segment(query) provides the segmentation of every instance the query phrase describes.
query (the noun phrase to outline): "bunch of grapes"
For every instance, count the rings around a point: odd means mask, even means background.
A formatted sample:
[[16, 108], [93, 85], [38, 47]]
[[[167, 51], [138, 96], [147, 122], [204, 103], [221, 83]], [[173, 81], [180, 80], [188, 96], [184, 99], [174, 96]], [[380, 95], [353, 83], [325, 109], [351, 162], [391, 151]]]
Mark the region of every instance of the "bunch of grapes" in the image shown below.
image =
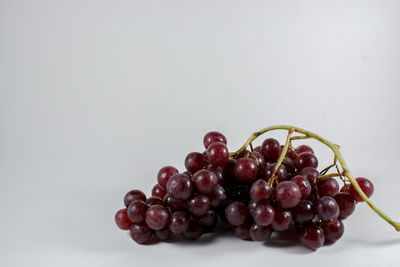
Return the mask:
[[[225, 136], [216, 131], [205, 134], [203, 141], [206, 151], [189, 153], [184, 160], [186, 171], [180, 173], [175, 167], [167, 166], [160, 169], [157, 176], [157, 182], [148, 198], [141, 190], [130, 190], [124, 197], [125, 208], [118, 211], [115, 216], [116, 223], [121, 230], [129, 230], [133, 240], [140, 244], [151, 243], [157, 240], [166, 240], [172, 235], [179, 235], [185, 239], [194, 240], [199, 239], [202, 235], [216, 231], [217, 224], [229, 224], [235, 236], [245, 240], [264, 241], [270, 238], [272, 232], [291, 231], [295, 230], [301, 243], [307, 248], [315, 250], [326, 244], [330, 244], [341, 238], [344, 231], [343, 220], [352, 214], [357, 203], [363, 201], [353, 185], [345, 183], [341, 189], [338, 182], [334, 177], [324, 176], [317, 170], [318, 160], [312, 148], [306, 145], [299, 146], [295, 149], [289, 146], [283, 160], [278, 160], [284, 150], [277, 140], [268, 138], [259, 146], [251, 150], [244, 150], [239, 153], [229, 153]], [[369, 198], [373, 192], [373, 184], [367, 179], [361, 177], [356, 179], [363, 192]]]

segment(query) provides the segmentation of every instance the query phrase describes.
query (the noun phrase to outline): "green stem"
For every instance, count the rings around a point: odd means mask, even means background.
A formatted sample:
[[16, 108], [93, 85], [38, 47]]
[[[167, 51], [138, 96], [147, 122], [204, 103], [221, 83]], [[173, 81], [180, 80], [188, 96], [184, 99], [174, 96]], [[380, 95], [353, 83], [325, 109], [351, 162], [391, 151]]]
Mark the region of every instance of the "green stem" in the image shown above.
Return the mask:
[[271, 185], [273, 184], [274, 180], [276, 180], [276, 173], [283, 161], [287, 153], [288, 148], [290, 143], [291, 138], [290, 138], [293, 132], [293, 131], [291, 128], [288, 132], [288, 133], [285, 144], [282, 150], [275, 166], [272, 174], [270, 178], [269, 179], [268, 183]]
[[252, 134], [241, 148], [232, 154], [238, 155], [242, 151], [246, 149], [256, 138], [265, 133], [274, 130], [287, 130], [296, 132], [317, 140], [329, 147], [333, 152], [337, 158], [341, 165], [343, 170], [343, 175], [347, 177], [358, 193], [361, 197], [370, 207], [374, 211], [381, 217], [390, 224], [397, 230], [395, 231], [400, 231], [400, 223], [393, 220], [387, 215], [372, 203], [362, 190], [352, 174], [351, 173], [344, 159], [337, 146], [329, 141], [314, 133], [300, 128], [288, 125], [274, 125], [263, 129]]
[[343, 175], [344, 174], [338, 173], [330, 173], [332, 174], [327, 174], [321, 175], [317, 178], [320, 179], [326, 179], [335, 177], [339, 177]]

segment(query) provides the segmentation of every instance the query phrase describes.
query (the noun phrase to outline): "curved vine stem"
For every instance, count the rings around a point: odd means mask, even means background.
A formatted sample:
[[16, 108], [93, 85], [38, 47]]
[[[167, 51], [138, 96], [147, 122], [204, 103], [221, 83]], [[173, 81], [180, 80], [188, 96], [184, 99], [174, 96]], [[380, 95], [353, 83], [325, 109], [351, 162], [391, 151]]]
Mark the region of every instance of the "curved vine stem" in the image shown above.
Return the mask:
[[[323, 138], [317, 134], [303, 129], [298, 127], [287, 125], [274, 125], [260, 130], [252, 134], [241, 148], [232, 154], [236, 155], [245, 150], [249, 145], [251, 143], [261, 135], [267, 132], [274, 130], [288, 130], [289, 132], [287, 140], [280, 157], [278, 160], [282, 162], [283, 158], [286, 153], [291, 133], [295, 132], [300, 133], [304, 135], [301, 139], [307, 138], [311, 138], [317, 140], [325, 145], [330, 148], [341, 165], [343, 170], [342, 175], [348, 178], [348, 179], [360, 196], [370, 207], [374, 211], [381, 217], [390, 224], [397, 230], [395, 231], [400, 231], [400, 223], [393, 220], [387, 215], [372, 203], [362, 190], [352, 174], [349, 169], [340, 151], [338, 146], [331, 142]], [[277, 164], [276, 170], [278, 168], [280, 164]]]

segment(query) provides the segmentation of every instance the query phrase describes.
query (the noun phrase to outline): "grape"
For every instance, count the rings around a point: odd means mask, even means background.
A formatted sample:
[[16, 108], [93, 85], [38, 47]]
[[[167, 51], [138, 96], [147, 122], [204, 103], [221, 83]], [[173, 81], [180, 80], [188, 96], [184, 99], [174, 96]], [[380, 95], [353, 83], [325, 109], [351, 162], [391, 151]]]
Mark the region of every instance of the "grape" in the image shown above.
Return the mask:
[[296, 159], [295, 164], [297, 170], [300, 171], [305, 168], [308, 167], [318, 168], [318, 160], [314, 154], [309, 152], [305, 152], [300, 154], [299, 154]]
[[319, 200], [316, 205], [316, 213], [318, 214], [319, 218], [325, 221], [329, 220], [338, 216], [339, 214], [339, 208], [337, 203], [334, 198], [333, 198], [329, 196], [324, 196], [319, 199]]
[[235, 226], [236, 225], [240, 225], [246, 222], [247, 219], [249, 215], [249, 212], [247, 206], [241, 202], [237, 201], [235, 201], [226, 206], [225, 211], [225, 217], [229, 223]]
[[186, 156], [184, 164], [186, 169], [191, 172], [194, 173], [202, 169], [204, 165], [204, 159], [202, 154], [198, 152], [191, 152]]
[[163, 199], [166, 193], [167, 193], [165, 189], [163, 188], [158, 184], [156, 184], [153, 188], [151, 193], [152, 195], [153, 196], [158, 197], [162, 199]]
[[159, 205], [154, 205], [150, 207], [149, 207], [146, 212], [145, 219], [146, 225], [150, 228], [154, 230], [160, 230], [164, 228], [167, 224], [169, 219], [169, 214], [168, 212], [163, 206]]
[[127, 208], [130, 204], [132, 202], [135, 200], [139, 199], [140, 200], [146, 201], [146, 196], [142, 191], [138, 190], [132, 190], [128, 192], [127, 192], [124, 198], [124, 203]]
[[234, 170], [236, 176], [239, 181], [245, 182], [249, 182], [253, 180], [257, 175], [258, 171], [258, 167], [256, 163], [253, 159], [249, 158], [241, 158], [239, 159], [238, 159], [235, 165]]
[[165, 229], [155, 231], [154, 233], [156, 237], [160, 240], [165, 240], [169, 237], [171, 233], [168, 228], [163, 228]]
[[263, 156], [260, 152], [253, 151], [253, 157], [254, 155], [257, 159], [258, 163], [258, 167], [259, 171], [260, 171], [264, 170], [266, 166], [266, 162]]
[[305, 223], [312, 220], [314, 216], [315, 213], [314, 206], [313, 202], [312, 202], [308, 200], [301, 200], [298, 205], [293, 208], [292, 211], [295, 221], [299, 223]]
[[204, 169], [195, 173], [192, 178], [193, 180], [196, 185], [197, 190], [202, 193], [207, 194], [211, 193], [213, 189], [218, 183], [218, 179], [214, 172]]
[[282, 162], [282, 163], [285, 167], [287, 172], [290, 173], [295, 173], [295, 164], [293, 160], [288, 157], [285, 157]]
[[[285, 166], [281, 164], [278, 168], [276, 174], [277, 178], [278, 176], [278, 181], [281, 182], [285, 181], [287, 177], [287, 173], [286, 168]], [[264, 174], [264, 179], [267, 180], [271, 177], [276, 166], [276, 163], [272, 163], [274, 164], [268, 164], [266, 167]]]
[[222, 186], [226, 184], [228, 179], [223, 174], [222, 168], [218, 166], [210, 166], [206, 169], [210, 171], [211, 171], [217, 176], [218, 184], [222, 185]]
[[310, 194], [312, 190], [312, 187], [308, 180], [304, 176], [300, 175], [298, 175], [294, 177], [290, 180], [298, 186], [301, 192], [301, 197], [302, 199], [306, 199]]
[[324, 234], [322, 229], [316, 226], [307, 226], [303, 228], [302, 229], [300, 233], [300, 240], [303, 245], [308, 248], [312, 250], [316, 250], [321, 247], [322, 247], [325, 241], [325, 239]]
[[140, 200], [134, 200], [129, 206], [127, 210], [127, 212], [128, 216], [133, 223], [140, 223], [144, 221], [145, 219], [146, 212], [148, 208], [148, 206], [144, 201]]
[[252, 213], [253, 218], [256, 224], [263, 226], [267, 226], [271, 224], [273, 220], [275, 215], [275, 211], [273, 207], [269, 204], [258, 204]]
[[184, 200], [177, 199], [173, 197], [168, 193], [167, 193], [164, 198], [163, 201], [165, 204], [167, 206], [174, 210], [182, 210], [186, 209], [187, 205], [186, 206], [186, 201]]
[[222, 143], [227, 144], [227, 141], [224, 135], [216, 131], [211, 131], [213, 132], [209, 132], [204, 136], [203, 143], [206, 149], [208, 148], [210, 144], [217, 142], [221, 142]]
[[130, 234], [133, 240], [138, 243], [141, 244], [149, 243], [152, 240], [153, 234], [150, 228], [143, 224], [133, 224], [130, 229]]
[[212, 227], [216, 225], [218, 219], [215, 211], [211, 210], [209, 210], [203, 215], [199, 217], [198, 216], [198, 220], [199, 224], [204, 225], [202, 226]]
[[273, 230], [278, 231], [283, 231], [289, 229], [290, 225], [292, 224], [293, 218], [292, 214], [289, 210], [277, 209], [275, 212], [274, 220], [272, 222], [272, 226]]
[[171, 176], [167, 183], [166, 189], [169, 194], [175, 198], [184, 200], [190, 197], [193, 191], [193, 186], [191, 181], [189, 177], [183, 174], [178, 173]]
[[269, 139], [264, 140], [261, 146], [261, 151], [266, 161], [273, 162], [277, 161], [280, 155], [280, 147], [279, 142], [275, 139], [271, 138], [267, 138]]
[[[297, 156], [297, 155], [294, 149], [292, 147], [292, 150], [289, 146], [287, 152], [285, 156], [289, 158], [294, 162], [296, 160]], [[285, 145], [281, 145], [280, 147], [280, 151], [282, 151], [284, 146]]]
[[127, 209], [125, 208], [117, 211], [117, 212], [115, 215], [115, 221], [118, 227], [123, 230], [129, 230], [133, 223], [129, 218], [127, 213]]
[[162, 188], [166, 188], [167, 183], [170, 177], [179, 172], [175, 167], [169, 166], [164, 166], [166, 167], [161, 168], [158, 173], [157, 178], [158, 183]]
[[250, 239], [250, 230], [251, 224], [248, 222], [246, 222], [240, 225], [234, 226], [234, 235], [243, 240], [247, 240]]
[[317, 184], [318, 192], [319, 196], [330, 196], [334, 197], [339, 191], [339, 185], [337, 181], [333, 178], [326, 178], [328, 179], [324, 179], [318, 180]]
[[255, 224], [253, 224], [250, 228], [249, 232], [250, 234], [251, 239], [255, 241], [264, 241], [268, 239], [271, 235], [272, 232], [270, 227], [266, 226], [262, 226]]
[[278, 184], [275, 189], [275, 199], [278, 205], [283, 208], [291, 208], [295, 206], [300, 202], [301, 196], [301, 192], [299, 188], [295, 183], [289, 181], [285, 181]]
[[[361, 177], [357, 178], [356, 179], [356, 180], [364, 193], [368, 198], [372, 196], [374, 190], [374, 186], [373, 185], [368, 179]], [[350, 185], [349, 190], [350, 195], [352, 196], [354, 200], [358, 202], [362, 202], [364, 201], [355, 189], [353, 185]]]
[[170, 222], [169, 225], [169, 230], [173, 233], [178, 234], [182, 233], [188, 229], [190, 222], [190, 218], [188, 214], [186, 212], [182, 211], [175, 211], [171, 216]]
[[350, 185], [352, 184], [346, 184], [342, 186], [340, 190], [340, 192], [345, 192], [349, 193]]
[[311, 186], [314, 186], [316, 180], [319, 176], [320, 174], [315, 168], [311, 167], [306, 167], [301, 170], [300, 175], [301, 175], [307, 178], [308, 181], [310, 182]]
[[250, 197], [253, 201], [257, 202], [261, 200], [268, 200], [270, 197], [272, 193], [272, 189], [271, 188], [267, 182], [261, 179], [259, 179], [253, 183], [250, 189]]
[[165, 205], [164, 201], [161, 198], [153, 196], [149, 198], [148, 198], [146, 202], [147, 206], [158, 205], [165, 206]]
[[254, 147], [254, 148], [252, 152], [254, 153], [255, 152], [262, 153], [262, 147], [261, 146], [258, 146]]
[[356, 202], [355, 201], [349, 193], [341, 192], [334, 197], [339, 207], [339, 217], [342, 219], [344, 219], [351, 215], [354, 212], [356, 204], [355, 205]]
[[200, 224], [194, 221], [190, 221], [189, 228], [188, 226], [187, 230], [182, 233], [181, 236], [186, 239], [191, 240], [196, 240], [200, 238], [203, 232], [202, 227]]
[[210, 202], [210, 206], [215, 208], [221, 206], [225, 203], [226, 198], [226, 194], [225, 190], [222, 186], [218, 185], [216, 186], [215, 186], [210, 194], [208, 194], [208, 195]]
[[295, 150], [296, 154], [298, 155], [305, 152], [309, 152], [313, 154], [314, 154], [314, 152], [312, 148], [306, 145], [302, 145], [298, 146]]
[[332, 220], [326, 221], [322, 223], [321, 227], [323, 230], [325, 238], [325, 242], [328, 242], [333, 243], [342, 237], [342, 236], [344, 232], [344, 226], [340, 219], [334, 218]]
[[226, 164], [222, 166], [223, 176], [226, 177], [227, 180], [234, 180], [231, 178], [236, 176], [235, 175], [234, 168], [236, 164], [236, 160], [234, 159], [230, 159], [225, 163]]
[[210, 202], [209, 198], [205, 195], [199, 194], [197, 194], [189, 200], [187, 205], [188, 207], [189, 212], [196, 216], [200, 216], [204, 214], [209, 210], [210, 206]]
[[229, 157], [229, 153], [228, 149], [225, 144], [220, 142], [215, 142], [217, 143], [212, 143], [207, 149], [206, 153], [208, 162], [215, 166], [221, 166], [225, 164], [228, 161]]

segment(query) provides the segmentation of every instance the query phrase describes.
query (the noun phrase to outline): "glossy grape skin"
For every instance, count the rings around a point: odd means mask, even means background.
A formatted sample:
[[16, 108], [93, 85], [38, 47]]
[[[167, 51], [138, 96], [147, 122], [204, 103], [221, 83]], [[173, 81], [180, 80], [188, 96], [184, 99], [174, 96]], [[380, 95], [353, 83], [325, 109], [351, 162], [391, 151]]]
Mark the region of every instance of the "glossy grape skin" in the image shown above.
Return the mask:
[[250, 189], [250, 197], [253, 201], [257, 202], [261, 200], [269, 200], [272, 194], [272, 190], [270, 186], [265, 180], [259, 179], [257, 181], [253, 182], [253, 183]]
[[228, 161], [229, 157], [229, 152], [227, 146], [223, 143], [219, 142], [215, 142], [217, 143], [212, 143], [207, 149], [206, 153], [207, 159], [209, 163], [215, 166], [221, 166], [225, 164]]
[[235, 236], [243, 240], [247, 240], [250, 239], [250, 228], [252, 225], [248, 222], [246, 222], [240, 225], [234, 226], [233, 231]]
[[313, 202], [312, 202], [308, 200], [301, 200], [298, 205], [293, 208], [292, 211], [294, 218], [295, 221], [299, 223], [304, 223], [308, 222], [312, 220], [315, 214], [315, 210]]
[[163, 199], [166, 193], [167, 193], [165, 189], [163, 188], [158, 184], [157, 184], [152, 188], [151, 195], [157, 197], [158, 197], [162, 199]]
[[115, 221], [118, 227], [123, 230], [129, 230], [133, 223], [129, 218], [127, 213], [127, 209], [125, 208], [117, 211], [115, 215]]
[[255, 152], [262, 153], [262, 147], [261, 146], [258, 146], [254, 147], [254, 148], [252, 152], [254, 153]]
[[130, 234], [132, 239], [136, 242], [140, 244], [142, 244], [149, 243], [151, 240], [152, 242], [153, 234], [153, 233], [151, 229], [150, 228], [143, 224], [133, 224], [130, 229]]
[[[374, 187], [372, 183], [368, 179], [361, 177], [357, 178], [356, 179], [360, 187], [366, 196], [369, 198], [371, 197], [374, 191]], [[362, 202], [364, 201], [358, 193], [352, 184], [351, 184], [349, 188], [349, 192], [353, 199], [358, 202]]]
[[157, 178], [158, 183], [161, 187], [165, 189], [169, 178], [175, 174], [179, 173], [179, 172], [175, 167], [171, 166], [166, 166], [162, 168], [161, 168], [158, 173]]
[[132, 201], [140, 199], [138, 200], [146, 201], [146, 196], [142, 191], [138, 190], [135, 189], [135, 190], [128, 191], [124, 197], [124, 203], [127, 208], [130, 204]]
[[189, 214], [183, 211], [175, 211], [171, 216], [171, 218], [169, 224], [169, 230], [173, 233], [178, 234], [182, 233], [188, 229], [190, 223], [190, 219]]
[[272, 232], [270, 227], [266, 226], [261, 226], [257, 224], [253, 224], [250, 228], [249, 232], [250, 236], [250, 238], [254, 241], [264, 241], [268, 239], [270, 237]]
[[198, 191], [202, 193], [207, 194], [211, 193], [214, 188], [218, 183], [218, 179], [215, 173], [209, 170], [204, 169], [197, 172], [193, 175], [192, 179], [195, 184]]
[[138, 223], [142, 223], [145, 219], [146, 212], [148, 208], [148, 205], [143, 201], [138, 199], [138, 200], [133, 201], [128, 207], [127, 212], [128, 216], [132, 222], [136, 224]]
[[149, 197], [146, 201], [147, 206], [158, 205], [165, 206], [165, 205], [164, 201], [161, 198], [153, 196], [151, 197]]
[[[278, 168], [276, 174], [277, 178], [278, 176], [278, 181], [281, 182], [285, 181], [287, 177], [287, 171], [285, 166], [281, 164]], [[267, 180], [272, 176], [276, 163], [271, 163], [273, 164], [268, 164], [265, 169], [264, 175], [263, 179]]]
[[210, 166], [206, 169], [210, 171], [211, 171], [217, 176], [218, 184], [222, 185], [222, 186], [226, 184], [228, 180], [223, 174], [222, 168], [219, 166]]
[[275, 215], [271, 225], [272, 225], [273, 230], [278, 231], [284, 231], [288, 229], [291, 225], [293, 221], [293, 217], [292, 213], [288, 210], [278, 209], [275, 210]]
[[212, 210], [209, 210], [203, 215], [197, 218], [198, 219], [198, 223], [204, 226], [211, 227], [215, 226], [217, 224], [218, 218], [216, 212]]
[[282, 163], [285, 167], [287, 172], [290, 173], [295, 173], [295, 164], [293, 160], [287, 157], [285, 157], [282, 162]]
[[236, 161], [236, 163], [234, 169], [235, 175], [239, 181], [246, 182], [251, 182], [257, 176], [259, 168], [258, 167], [255, 161], [251, 158], [241, 158]]
[[226, 144], [227, 144], [227, 141], [225, 137], [222, 133], [216, 131], [213, 131], [209, 132], [204, 136], [203, 141], [204, 147], [207, 149], [212, 143], [219, 142]]
[[208, 195], [210, 202], [210, 206], [214, 208], [221, 206], [225, 203], [227, 195], [226, 197], [226, 194], [225, 189], [221, 186], [220, 185], [216, 185], [213, 189], [211, 193], [209, 194]]
[[154, 230], [160, 230], [164, 228], [167, 224], [169, 220], [169, 214], [168, 212], [163, 206], [159, 205], [153, 205], [148, 208], [146, 212], [145, 219], [146, 225], [150, 228]]
[[189, 227], [188, 227], [186, 231], [184, 231], [181, 235], [182, 237], [188, 240], [196, 240], [200, 238], [203, 233], [203, 231], [202, 226], [198, 223], [194, 221], [190, 221]]
[[298, 175], [294, 177], [290, 180], [298, 186], [301, 192], [301, 197], [302, 199], [306, 199], [310, 194], [312, 190], [312, 187], [308, 180], [304, 176], [300, 175]]
[[355, 209], [356, 203], [352, 196], [348, 193], [344, 192], [340, 192], [334, 197], [339, 207], [339, 217], [342, 219], [344, 219], [351, 215], [354, 211]]
[[209, 198], [205, 195], [201, 194], [197, 194], [190, 199], [188, 200], [187, 207], [190, 213], [196, 216], [200, 216], [206, 214], [207, 212], [210, 208], [210, 202]]
[[163, 201], [165, 204], [165, 205], [169, 207], [173, 210], [182, 210], [186, 209], [187, 205], [186, 200], [183, 200], [177, 199], [173, 197], [168, 193], [167, 193], [164, 198]]
[[254, 155], [256, 159], [257, 158], [258, 163], [258, 167], [259, 171], [260, 171], [264, 170], [266, 166], [266, 162], [263, 156], [260, 152], [253, 151], [253, 155]]
[[339, 207], [337, 203], [333, 197], [328, 196], [324, 196], [319, 199], [319, 200], [316, 205], [316, 212], [319, 218], [325, 221], [329, 220], [338, 216], [339, 214]]
[[174, 197], [174, 198], [183, 200], [188, 199], [191, 195], [193, 191], [193, 186], [192, 182], [188, 176], [186, 175], [177, 173], [170, 177], [167, 183], [166, 189], [169, 194]]
[[249, 212], [247, 206], [241, 202], [237, 201], [235, 201], [226, 206], [225, 211], [225, 217], [229, 223], [235, 226], [240, 225], [246, 222], [248, 217], [249, 217]]
[[300, 233], [300, 240], [303, 245], [308, 248], [312, 250], [316, 250], [321, 247], [322, 247], [325, 241], [324, 233], [322, 229], [316, 226], [307, 226], [303, 228], [302, 229]]
[[277, 140], [272, 138], [267, 138], [269, 139], [264, 140], [261, 146], [261, 151], [266, 161], [271, 162], [275, 162], [279, 158], [280, 154], [281, 151], [279, 142]]
[[285, 181], [278, 184], [275, 189], [275, 193], [274, 197], [278, 205], [283, 208], [290, 208], [294, 207], [300, 202], [301, 198], [301, 193], [300, 188], [294, 183], [289, 181]]
[[330, 196], [334, 197], [339, 191], [339, 185], [337, 181], [333, 178], [329, 178], [325, 179], [322, 179], [318, 180], [317, 185], [318, 192], [319, 196]]
[[167, 240], [171, 233], [168, 228], [168, 227], [165, 228], [160, 230], [154, 231], [154, 235], [160, 240], [162, 241]]
[[300, 171], [305, 168], [308, 167], [318, 168], [318, 160], [314, 154], [309, 152], [305, 152], [298, 155], [295, 161], [295, 165], [297, 170]]
[[253, 212], [252, 211], [252, 216], [256, 224], [260, 225], [261, 226], [266, 226], [270, 225], [273, 221], [275, 215], [275, 211], [273, 207], [269, 204], [258, 204], [255, 208]]
[[204, 165], [204, 159], [202, 153], [196, 152], [190, 152], [186, 157], [184, 163], [186, 169], [192, 173], [194, 173], [202, 169]]
[[302, 145], [298, 146], [295, 150], [296, 154], [298, 155], [305, 152], [309, 152], [313, 154], [314, 154], [314, 152], [312, 148], [306, 145]]
[[326, 221], [322, 223], [321, 227], [323, 230], [325, 238], [325, 242], [328, 243], [333, 243], [340, 239], [343, 235], [344, 231], [344, 226], [340, 219], [336, 218], [333, 218], [332, 220]]
[[300, 175], [304, 176], [310, 182], [311, 186], [314, 186], [316, 179], [318, 179], [318, 178], [320, 174], [315, 168], [311, 167], [306, 167], [301, 170]]

